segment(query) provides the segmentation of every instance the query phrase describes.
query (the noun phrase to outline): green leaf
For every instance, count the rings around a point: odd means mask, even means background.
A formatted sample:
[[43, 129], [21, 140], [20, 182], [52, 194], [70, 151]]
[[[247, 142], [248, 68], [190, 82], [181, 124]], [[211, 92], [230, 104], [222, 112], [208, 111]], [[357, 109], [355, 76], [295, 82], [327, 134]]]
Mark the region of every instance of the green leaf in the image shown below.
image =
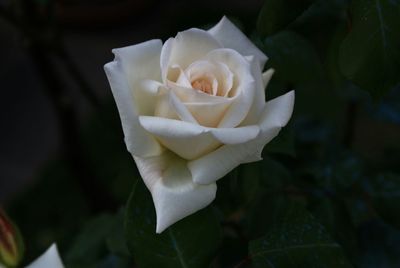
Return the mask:
[[114, 221], [114, 217], [109, 214], [103, 214], [86, 223], [86, 224], [82, 231], [76, 238], [72, 246], [66, 255], [66, 260], [67, 264], [75, 267], [88, 266], [93, 264], [97, 262], [106, 252], [106, 245], [105, 240], [108, 235], [111, 231], [113, 227]]
[[393, 87], [400, 82], [400, 36], [399, 32], [400, 18], [400, 0], [353, 0], [350, 9], [352, 20], [351, 30], [341, 45], [339, 60], [341, 70], [346, 76], [364, 89], [368, 90], [373, 97], [380, 97]]
[[304, 209], [296, 203], [291, 203], [283, 210], [281, 219], [275, 222], [274, 227], [264, 236], [256, 240], [251, 241], [249, 246], [250, 256], [255, 267], [306, 267], [310, 268], [315, 267], [330, 267], [334, 268], [341, 267], [352, 267], [343, 254], [341, 247], [331, 239], [324, 227], [320, 224]]
[[141, 179], [136, 184], [127, 205], [125, 225], [126, 236], [128, 247], [139, 267], [143, 268], [164, 267], [182, 268], [197, 267], [201, 268], [209, 266], [220, 243], [221, 238], [220, 227], [212, 211], [209, 207], [187, 217], [171, 226], [161, 234], [155, 234], [155, 222], [156, 218], [154, 206], [149, 192], [146, 188]]
[[370, 179], [370, 183], [368, 191], [372, 199], [374, 207], [380, 216], [388, 223], [400, 229], [400, 220], [399, 216], [400, 206], [400, 177], [398, 174], [390, 173], [384, 173]]
[[126, 242], [123, 230], [124, 211], [122, 208], [116, 215], [104, 214], [98, 216], [87, 223], [75, 239], [65, 258], [68, 267], [80, 268], [81, 267], [124, 267], [128, 267], [131, 262], [131, 257], [127, 249]]
[[285, 28], [307, 9], [313, 1], [311, 0], [266, 0], [259, 14], [257, 25], [257, 29], [260, 35], [264, 37], [271, 35]]
[[299, 85], [310, 84], [317, 81], [322, 80], [323, 75], [321, 62], [315, 50], [309, 42], [303, 37], [293, 32], [285, 31], [265, 39], [264, 45], [266, 54], [268, 55], [269, 59], [267, 66], [275, 69], [275, 73], [273, 79], [282, 81], [286, 85], [296, 88]]

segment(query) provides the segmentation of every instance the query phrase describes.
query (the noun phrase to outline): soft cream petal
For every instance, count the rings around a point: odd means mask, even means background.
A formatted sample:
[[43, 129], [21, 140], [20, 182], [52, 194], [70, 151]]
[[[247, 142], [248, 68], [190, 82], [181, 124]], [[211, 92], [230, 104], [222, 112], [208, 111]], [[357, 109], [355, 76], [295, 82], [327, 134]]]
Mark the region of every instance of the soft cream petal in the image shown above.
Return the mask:
[[27, 268], [63, 268], [64, 266], [59, 256], [58, 249], [57, 251], [57, 247], [54, 243], [46, 252], [31, 264], [26, 267]]
[[[244, 120], [240, 125], [250, 125], [255, 124], [258, 122], [262, 112], [264, 109], [266, 104], [265, 93], [266, 84], [264, 84], [263, 77], [260, 69], [258, 64], [254, 59], [252, 56], [250, 61], [252, 69], [252, 74], [255, 81], [255, 87], [254, 100], [249, 112]], [[264, 73], [268, 74], [270, 79], [273, 73], [273, 69], [270, 69]]]
[[144, 158], [134, 157], [141, 175], [143, 178], [152, 195], [157, 215], [157, 221], [156, 232], [160, 233], [173, 224], [183, 218], [205, 207], [214, 200], [217, 188], [215, 183], [204, 185], [200, 185], [193, 183], [190, 173], [186, 165], [186, 161], [169, 152], [166, 152], [158, 157]]
[[154, 116], [172, 119], [179, 120], [179, 117], [175, 109], [171, 106], [170, 102], [170, 98], [169, 91], [168, 89], [164, 87], [160, 87], [158, 93], [156, 97], [157, 100], [155, 109]]
[[259, 126], [255, 125], [251, 125], [253, 126], [249, 126], [234, 128], [218, 128], [210, 129], [210, 131], [214, 136], [219, 141], [224, 144], [238, 144], [245, 143], [256, 138], [259, 134], [260, 130]]
[[184, 103], [184, 104], [199, 124], [206, 127], [217, 127], [221, 121], [232, 102], [233, 101], [229, 99], [225, 99], [227, 100], [223, 102], [207, 103]]
[[227, 48], [231, 48], [237, 51], [244, 56], [249, 56], [253, 55], [256, 58], [261, 70], [263, 69], [264, 65], [267, 60], [267, 56], [252, 43], [235, 25], [224, 16], [219, 23], [209, 30], [208, 32], [218, 40], [223, 46]]
[[274, 69], [271, 68], [269, 69], [262, 74], [262, 76], [264, 88], [268, 85], [272, 77], [272, 76], [274, 73], [275, 72]]
[[205, 93], [198, 90], [194, 90], [193, 88], [189, 88], [180, 86], [174, 83], [168, 83], [169, 87], [179, 98], [183, 103], [210, 103], [214, 104], [219, 103], [224, 103], [231, 102], [233, 101], [228, 98], [227, 98], [219, 96], [215, 96], [208, 94]]
[[[272, 100], [268, 102], [262, 115], [259, 125], [261, 131], [257, 138], [246, 143], [234, 145], [225, 145], [210, 153], [198, 159], [188, 162], [188, 166], [192, 174], [193, 180], [195, 183], [206, 184], [213, 182], [223, 177], [237, 166], [242, 163], [250, 162], [250, 160], [260, 160], [262, 148], [276, 136], [282, 127], [286, 125], [291, 116], [294, 105], [294, 90], [288, 93]], [[218, 165], [212, 164], [214, 163], [218, 163]]]
[[179, 65], [182, 69], [186, 69], [190, 64], [203, 57], [209, 52], [215, 49], [222, 47], [220, 43], [210, 34], [206, 31], [198, 29], [193, 28], [188, 30], [178, 33], [176, 37], [168, 39], [162, 48], [160, 61], [161, 65], [162, 76], [165, 82], [169, 67], [173, 65]]
[[232, 104], [227, 111], [224, 117], [218, 125], [219, 128], [230, 128], [238, 126], [246, 117], [252, 105], [256, 88], [255, 80], [252, 75], [250, 63], [242, 56], [237, 52], [231, 49], [223, 49], [217, 49], [207, 54], [207, 60], [225, 63], [234, 75], [234, 85], [228, 96], [234, 99], [233, 100]]
[[120, 61], [114, 61], [105, 65], [104, 68], [106, 73], [118, 108], [125, 137], [125, 141], [128, 151], [134, 155], [143, 156], [143, 157], [148, 156], [159, 155], [163, 149], [158, 142], [146, 131], [142, 128], [139, 122], [137, 108], [134, 103], [132, 93], [124, 72]]
[[188, 109], [175, 94], [173, 91], [169, 91], [169, 96], [170, 104], [175, 110], [179, 117], [182, 121], [189, 122], [194, 124], [198, 124], [198, 123]]
[[[129, 87], [132, 92], [132, 94], [136, 109], [139, 113], [148, 115], [154, 112], [155, 98], [153, 97], [157, 90], [157, 86], [161, 80], [161, 73], [159, 65], [162, 45], [161, 40], [152, 40], [135, 45], [111, 50], [115, 55], [115, 61], [119, 62], [122, 70], [128, 82]], [[150, 81], [154, 80], [154, 83], [144, 82], [142, 80]]]
[[208, 129], [199, 125], [178, 120], [174, 120], [165, 118], [146, 116], [140, 116], [139, 118], [141, 124], [148, 132], [152, 134], [166, 147], [184, 159], [194, 159], [212, 151], [222, 144], [212, 135]]

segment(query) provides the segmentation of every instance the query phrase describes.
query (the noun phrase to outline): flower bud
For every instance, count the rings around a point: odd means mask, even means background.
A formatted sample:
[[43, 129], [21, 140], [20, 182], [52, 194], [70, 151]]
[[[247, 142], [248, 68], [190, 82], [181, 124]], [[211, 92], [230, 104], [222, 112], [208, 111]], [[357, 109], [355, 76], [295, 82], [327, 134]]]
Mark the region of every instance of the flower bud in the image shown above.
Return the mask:
[[4, 211], [0, 208], [0, 267], [4, 266], [7, 267], [16, 267], [19, 263], [22, 258], [23, 252], [23, 245], [20, 233], [17, 228], [6, 215]]

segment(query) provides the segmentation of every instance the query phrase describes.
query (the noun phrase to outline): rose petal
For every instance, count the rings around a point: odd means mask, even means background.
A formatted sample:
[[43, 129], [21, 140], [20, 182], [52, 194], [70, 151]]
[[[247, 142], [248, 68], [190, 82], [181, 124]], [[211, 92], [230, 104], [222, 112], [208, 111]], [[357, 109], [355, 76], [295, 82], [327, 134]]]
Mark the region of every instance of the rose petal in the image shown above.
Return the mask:
[[[116, 60], [105, 65], [104, 68], [108, 78], [119, 112], [128, 151], [135, 155], [144, 157], [149, 156], [158, 155], [162, 152], [162, 148], [158, 142], [147, 132], [140, 125], [138, 118], [137, 108], [134, 103], [134, 99], [120, 61]], [[154, 45], [154, 41], [147, 44], [141, 44], [134, 46], [140, 54], [145, 45]]]
[[57, 247], [54, 243], [47, 251], [32, 263], [25, 268], [43, 268], [47, 267], [56, 268], [63, 268], [64, 266], [59, 256], [58, 249], [57, 251]]
[[156, 97], [157, 98], [157, 102], [154, 114], [154, 116], [178, 120], [180, 119], [179, 116], [174, 108], [171, 104], [170, 99], [169, 90], [164, 87], [160, 87], [158, 93]]
[[213, 182], [221, 178], [237, 166], [242, 163], [248, 162], [251, 159], [259, 159], [257, 154], [261, 153], [263, 147], [277, 135], [282, 127], [286, 125], [292, 114], [294, 103], [294, 91], [291, 92], [269, 101], [266, 106], [260, 121], [260, 125], [261, 132], [257, 138], [246, 143], [234, 145], [228, 145], [222, 146], [216, 150], [195, 160], [188, 162], [188, 166], [192, 174], [194, 183], [205, 184]]
[[234, 24], [224, 16], [219, 23], [209, 30], [208, 32], [218, 40], [223, 46], [227, 48], [231, 48], [237, 51], [244, 56], [255, 56], [259, 65], [261, 70], [263, 69], [264, 65], [267, 60], [267, 56], [254, 45]]
[[266, 103], [265, 102], [265, 89], [274, 71], [273, 69], [270, 69], [261, 75], [261, 71], [258, 65], [253, 56], [251, 60], [252, 74], [255, 81], [255, 93], [254, 100], [249, 112], [244, 120], [240, 125], [249, 125], [256, 124], [259, 120], [262, 112], [265, 108]]
[[269, 69], [262, 74], [262, 76], [264, 88], [267, 87], [267, 86], [271, 79], [273, 74], [274, 74], [275, 70], [271, 68]]
[[217, 187], [215, 183], [204, 185], [200, 185], [193, 183], [190, 173], [184, 160], [169, 152], [166, 152], [159, 156], [148, 158], [143, 158], [135, 157], [136, 164], [145, 183], [152, 195], [157, 215], [157, 221], [156, 232], [160, 233], [168, 227], [183, 218], [205, 207], [214, 200]]
[[146, 116], [139, 116], [140, 123], [146, 130], [152, 134], [166, 147], [184, 159], [193, 159], [212, 151], [221, 144], [207, 129], [199, 125], [177, 120], [174, 120], [165, 118]]
[[169, 67], [176, 64], [180, 66], [182, 69], [186, 69], [190, 64], [199, 59], [203, 57], [209, 52], [213, 50], [221, 47], [221, 44], [211, 35], [208, 32], [198, 29], [193, 28], [188, 30], [178, 33], [176, 37], [168, 39], [164, 45], [161, 52], [161, 60], [160, 58], [162, 77], [165, 84], [168, 73]]
[[174, 91], [174, 92], [179, 98], [183, 103], [227, 103], [227, 102], [231, 103], [232, 101], [231, 99], [219, 96], [214, 96], [192, 88], [182, 87], [178, 85], [175, 83], [169, 82], [171, 83], [168, 83], [170, 89]]
[[170, 104], [175, 110], [181, 120], [187, 122], [198, 124], [198, 123], [196, 120], [187, 108], [178, 98], [173, 91], [170, 90], [169, 92], [169, 96]]
[[210, 131], [217, 140], [224, 144], [239, 144], [247, 142], [256, 138], [260, 131], [260, 130], [259, 126], [255, 125], [251, 125], [253, 126], [249, 126], [234, 128], [219, 128], [211, 129]]
[[[225, 115], [227, 110], [233, 102], [235, 98], [228, 98], [217, 96], [213, 96], [200, 91], [189, 88], [180, 87], [170, 82], [170, 88], [177, 97], [200, 125], [207, 127], [217, 127], [220, 122]], [[183, 120], [188, 122], [191, 120]], [[164, 116], [164, 117], [171, 118], [171, 117]]]
[[250, 126], [235, 128], [209, 128], [194, 124], [182, 121], [164, 118], [147, 116], [140, 116], [139, 119], [142, 126], [149, 132], [156, 136], [164, 146], [185, 159], [194, 159], [212, 151], [222, 144], [239, 144], [247, 142], [256, 138], [260, 130], [259, 126]]
[[[111, 50], [115, 55], [115, 61], [120, 62], [123, 71], [127, 80], [135, 102], [135, 107], [140, 114], [148, 114], [154, 112], [155, 101], [153, 96], [157, 91], [157, 86], [160, 85], [161, 79], [161, 71], [159, 66], [162, 44], [161, 40], [151, 40], [149, 41], [135, 45]], [[152, 79], [154, 83], [149, 83]], [[144, 84], [143, 80], [147, 80]]]
[[199, 124], [206, 127], [217, 127], [221, 121], [232, 102], [232, 100], [226, 99], [226, 102], [206, 103], [184, 103], [184, 104]]
[[255, 83], [251, 71], [251, 65], [245, 58], [235, 51], [231, 49], [216, 49], [207, 54], [207, 60], [225, 63], [234, 74], [234, 87], [229, 93], [234, 95], [229, 97], [234, 98], [233, 102], [227, 111], [224, 117], [218, 125], [219, 128], [229, 128], [238, 126], [241, 123], [248, 113], [253, 102], [255, 87]]

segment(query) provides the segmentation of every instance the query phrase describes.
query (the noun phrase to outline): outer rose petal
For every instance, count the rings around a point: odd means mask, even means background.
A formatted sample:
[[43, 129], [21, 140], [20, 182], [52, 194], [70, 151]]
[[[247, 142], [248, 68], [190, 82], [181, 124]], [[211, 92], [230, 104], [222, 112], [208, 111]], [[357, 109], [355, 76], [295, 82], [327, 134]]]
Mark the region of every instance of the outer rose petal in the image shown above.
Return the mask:
[[256, 47], [236, 26], [229, 20], [224, 16], [219, 23], [209, 30], [208, 32], [218, 40], [223, 46], [227, 48], [231, 48], [237, 51], [244, 56], [248, 56], [253, 55], [257, 60], [261, 69], [263, 69], [264, 65], [267, 60], [267, 56]]
[[[128, 151], [135, 155], [144, 157], [149, 156], [159, 155], [163, 150], [159, 143], [147, 132], [140, 125], [138, 118], [138, 113], [133, 94], [124, 69], [124, 65], [119, 59], [118, 55], [115, 60], [105, 65], [104, 68], [108, 78], [119, 112], [127, 146]], [[129, 47], [130, 59], [134, 59], [136, 54], [136, 64], [138, 64], [137, 68], [142, 70], [139, 72], [145, 76], [144, 70], [154, 68], [154, 66], [148, 66], [144, 56], [151, 51], [153, 52], [148, 56], [152, 57], [155, 50], [161, 49], [160, 42], [156, 40], [152, 40], [144, 43]], [[131, 74], [137, 75], [139, 79], [140, 74]]]
[[200, 185], [193, 183], [190, 172], [187, 168], [186, 163], [184, 160], [169, 152], [163, 154], [155, 157], [147, 158], [134, 157], [141, 175], [146, 185], [151, 192], [156, 211], [157, 221], [156, 232], [160, 233], [168, 227], [183, 218], [205, 207], [214, 200], [217, 188], [216, 184], [212, 183], [205, 185]]
[[64, 268], [64, 266], [60, 258], [58, 252], [57, 247], [54, 243], [46, 252], [31, 264], [26, 267], [27, 268]]
[[267, 103], [259, 124], [261, 132], [257, 138], [246, 143], [234, 145], [225, 145], [210, 153], [198, 159], [188, 162], [188, 166], [192, 174], [194, 183], [205, 184], [213, 182], [221, 178], [241, 163], [248, 162], [261, 159], [261, 152], [264, 145], [271, 141], [279, 132], [282, 127], [286, 125], [290, 118], [294, 107], [294, 91], [292, 91], [272, 100]]
[[140, 116], [139, 119], [142, 126], [160, 140], [162, 144], [175, 153], [185, 159], [194, 159], [212, 151], [222, 144], [234, 144], [243, 143], [255, 139], [260, 130], [258, 126], [250, 126], [235, 128], [209, 128], [194, 124], [182, 121], [158, 117], [144, 116]]
[[154, 95], [157, 94], [157, 89], [160, 85], [161, 77], [161, 71], [159, 65], [162, 44], [161, 40], [151, 40], [146, 42], [131, 46], [111, 50], [115, 55], [115, 61], [120, 62], [121, 66], [129, 85], [135, 104], [136, 110], [142, 115], [153, 113], [155, 104]]

